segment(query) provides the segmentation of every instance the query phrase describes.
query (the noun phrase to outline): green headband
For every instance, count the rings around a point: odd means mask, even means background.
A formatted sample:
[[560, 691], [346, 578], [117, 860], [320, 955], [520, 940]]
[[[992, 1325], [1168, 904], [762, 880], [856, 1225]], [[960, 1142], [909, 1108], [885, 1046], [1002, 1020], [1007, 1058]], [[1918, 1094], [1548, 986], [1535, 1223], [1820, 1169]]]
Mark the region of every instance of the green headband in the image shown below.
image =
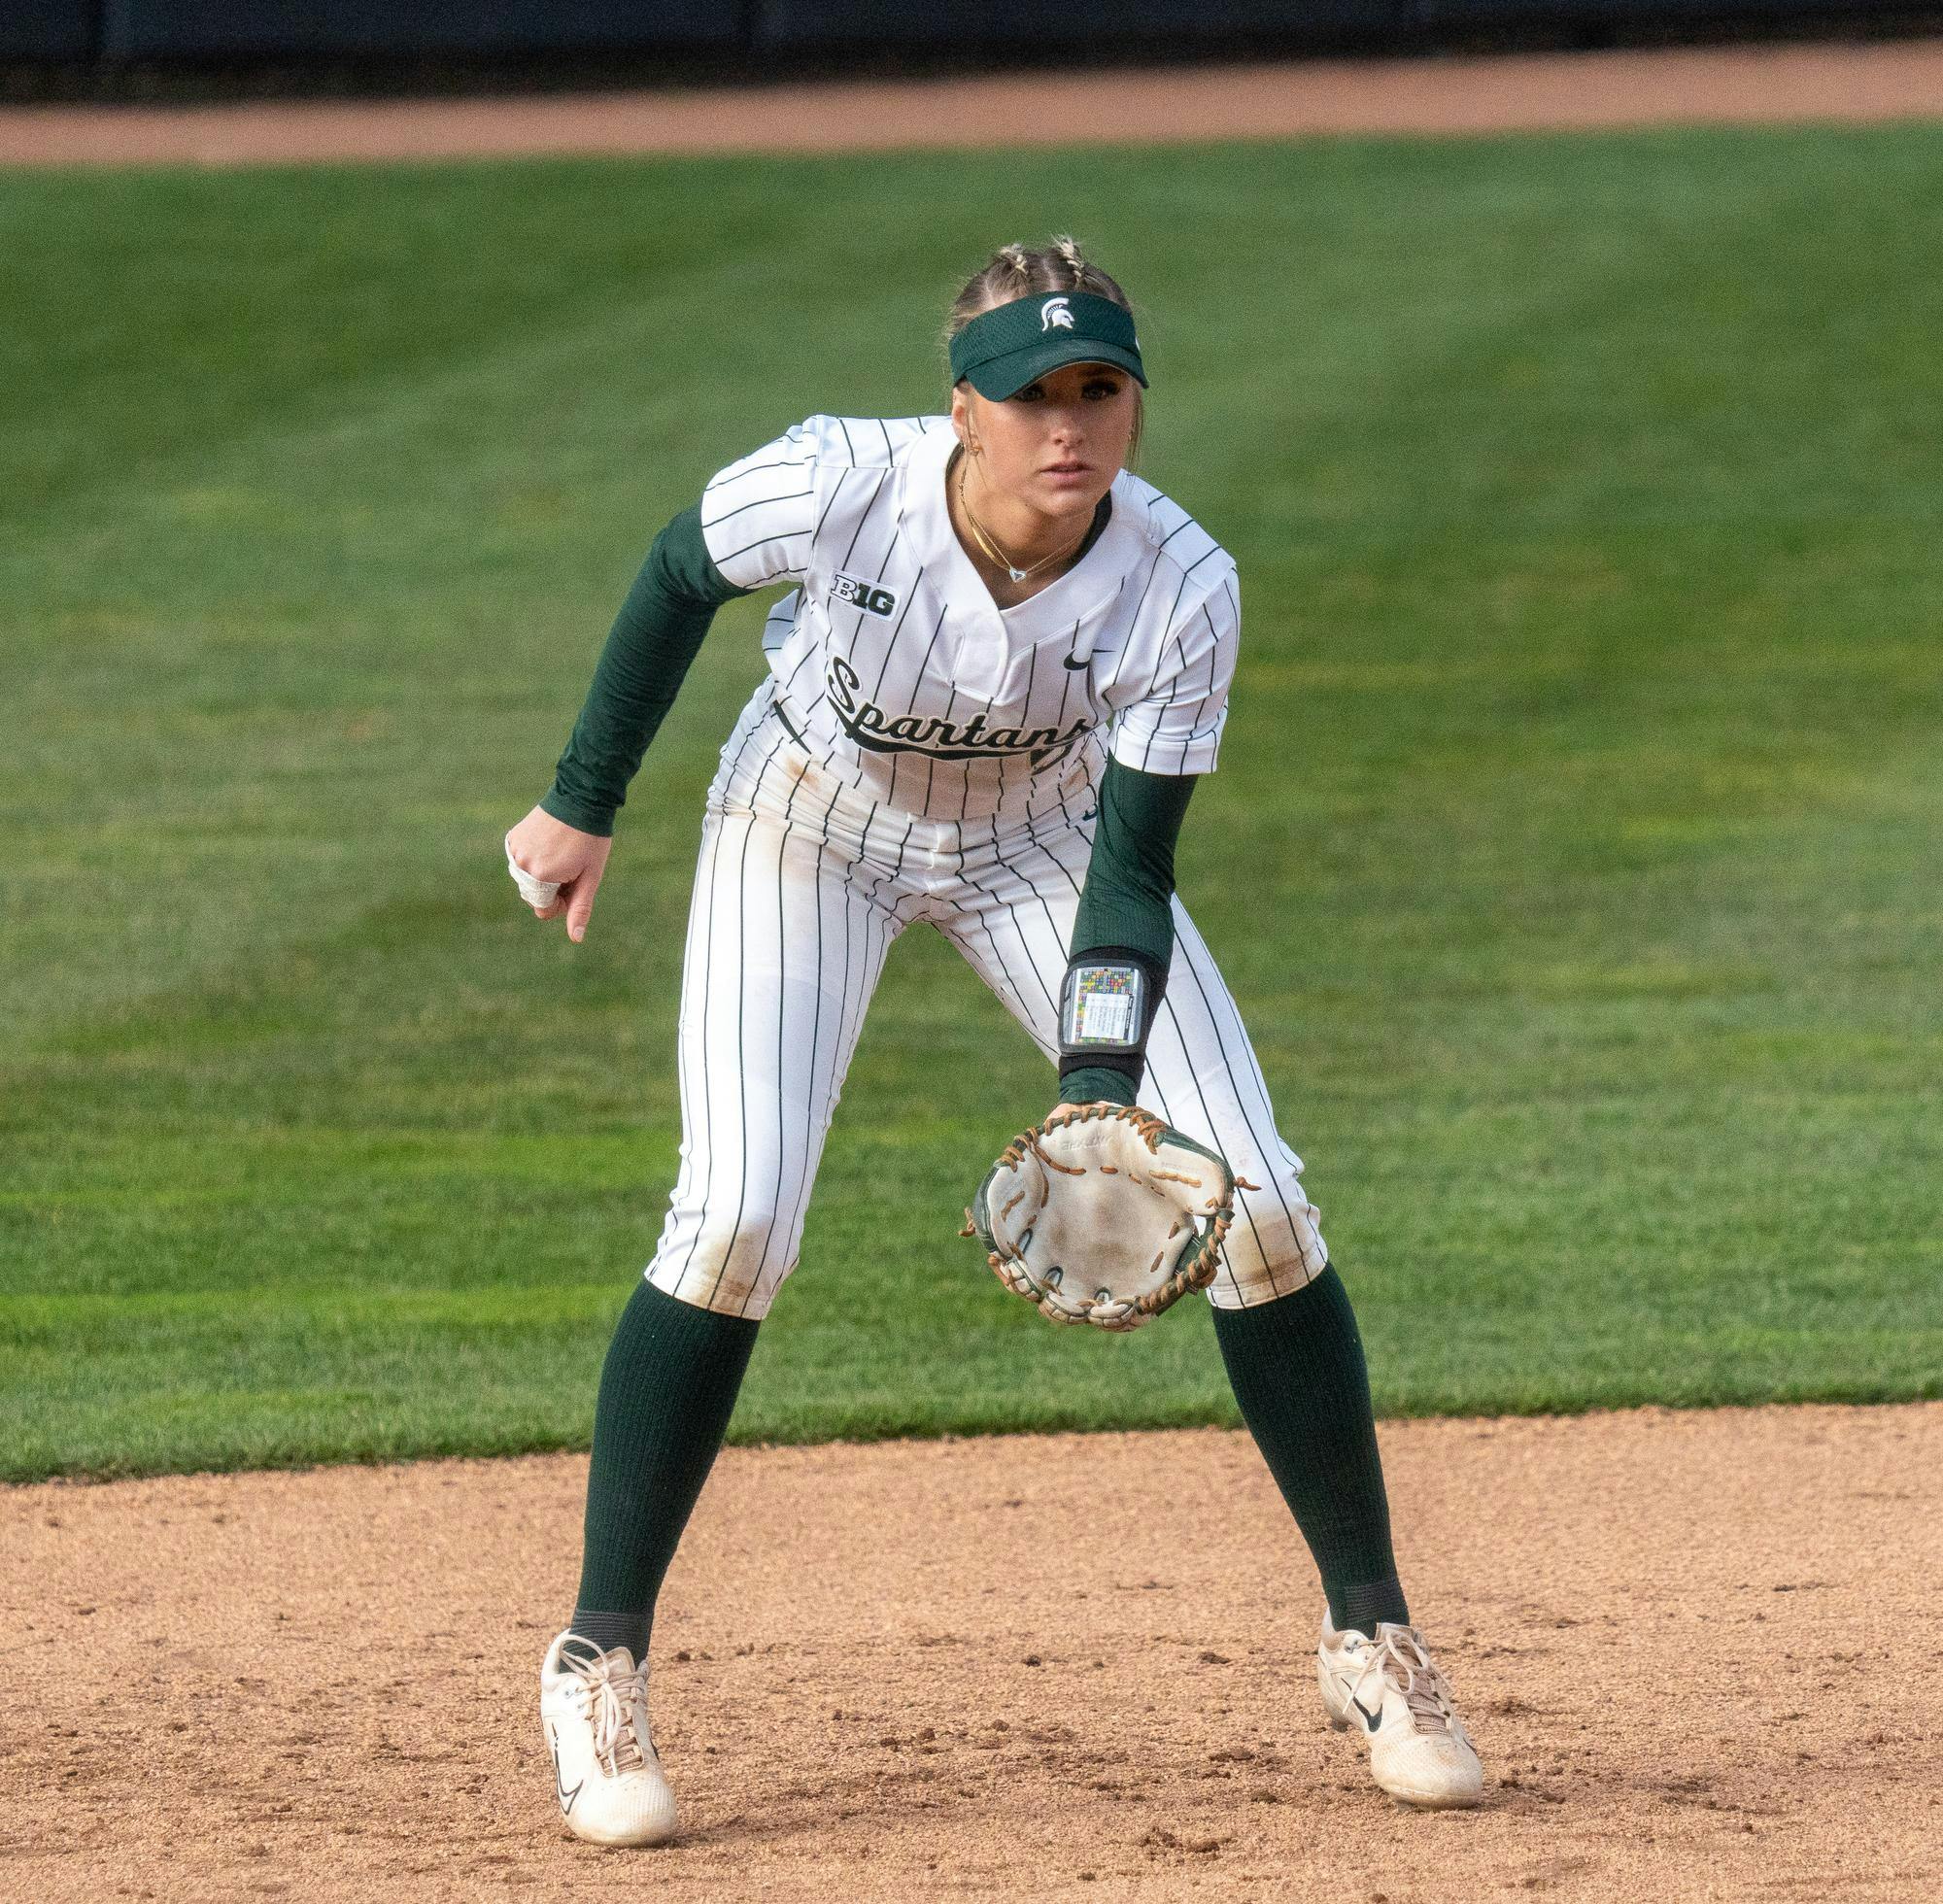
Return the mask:
[[1002, 304], [970, 321], [950, 341], [950, 365], [954, 382], [967, 378], [980, 394], [994, 401], [1006, 398], [1054, 368], [1073, 362], [1103, 362], [1123, 369], [1147, 386], [1131, 313], [1108, 298], [1081, 291], [1035, 295]]

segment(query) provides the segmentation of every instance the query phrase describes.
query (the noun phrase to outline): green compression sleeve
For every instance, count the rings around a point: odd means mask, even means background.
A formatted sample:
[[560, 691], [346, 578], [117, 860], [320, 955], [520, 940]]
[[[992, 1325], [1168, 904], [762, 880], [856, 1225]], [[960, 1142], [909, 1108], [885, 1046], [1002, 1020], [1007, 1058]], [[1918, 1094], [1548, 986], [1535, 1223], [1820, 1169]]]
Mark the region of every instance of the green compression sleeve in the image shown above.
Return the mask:
[[747, 593], [725, 580], [707, 553], [697, 504], [673, 519], [656, 539], [610, 630], [588, 695], [542, 808], [556, 818], [585, 833], [611, 835], [617, 810], [721, 603]]
[[[1100, 785], [1097, 828], [1070, 947], [1071, 957], [1109, 947], [1126, 949], [1151, 961], [1163, 975], [1169, 968], [1174, 942], [1171, 903], [1175, 889], [1175, 854], [1196, 777], [1147, 774], [1109, 758]], [[1125, 1071], [1087, 1065], [1069, 1071], [1061, 1080], [1060, 1101], [1135, 1103], [1136, 1083]]]

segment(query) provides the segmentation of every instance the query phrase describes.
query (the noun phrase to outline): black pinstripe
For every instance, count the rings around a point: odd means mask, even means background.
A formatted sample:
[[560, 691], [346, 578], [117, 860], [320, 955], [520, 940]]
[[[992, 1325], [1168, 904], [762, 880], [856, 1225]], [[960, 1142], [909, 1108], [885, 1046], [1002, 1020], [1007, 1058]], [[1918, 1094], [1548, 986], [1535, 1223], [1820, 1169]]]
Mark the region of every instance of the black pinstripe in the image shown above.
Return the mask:
[[[791, 839], [791, 822], [802, 783], [800, 775], [792, 786], [778, 833], [775, 884], [777, 982], [776, 987], [776, 1153], [779, 1172], [787, 1153], [783, 1129], [786, 1017], [789, 941], [785, 866]], [[750, 1287], [750, 1294], [761, 1281], [776, 1233], [776, 1217], [779, 1213], [780, 1194], [771, 1203], [771, 1217]], [[820, 932], [820, 892], [818, 905]]]
[[[709, 1083], [711, 1068], [708, 1062], [711, 986], [717, 964], [715, 956], [715, 874], [720, 862], [724, 833], [731, 817], [743, 820], [743, 861], [756, 819], [752, 809], [740, 815], [726, 811], [716, 817], [708, 891], [708, 947], [702, 969], [701, 1035], [703, 1077], [701, 1086], [704, 1127], [702, 1147], [708, 1166], [698, 1206], [705, 1213], [712, 1201], [714, 1173], [713, 1106]], [[762, 727], [758, 726], [748, 732], [721, 783], [726, 794]], [[681, 1273], [685, 1276], [705, 1230], [705, 1217], [698, 1226]], [[757, 773], [758, 781], [782, 740], [778, 736]], [[742, 1109], [744, 1139], [741, 1155], [746, 1160], [746, 1101]], [[740, 1008], [738, 1003], [738, 1078], [740, 1071]], [[722, 1272], [719, 1268], [711, 1293], [719, 1286]], [[738, 1195], [737, 1227], [739, 1227], [741, 1199]], [[738, 918], [743, 908], [738, 893]], [[742, 965], [738, 957], [738, 982]], [[729, 1252], [725, 1251], [724, 1270]]]
[[812, 548], [843, 489], [846, 477], [852, 472], [846, 470], [838, 473], [835, 481], [832, 484], [830, 493], [811, 530]]
[[[730, 1228], [707, 1302], [711, 1305], [737, 1246], [748, 1188], [748, 1097], [745, 1078], [746, 941], [738, 938], [736, 969], [736, 1070], [740, 1141], [736, 1214]], [[745, 931], [748, 924], [746, 908], [748, 852], [754, 836], [756, 816], [752, 810], [744, 819], [738, 877], [742, 901], [737, 911]], [[767, 757], [759, 773], [768, 765]]]
[[[702, 992], [699, 1024], [701, 1051], [701, 1074], [699, 1088], [702, 1116], [700, 1154], [704, 1171], [699, 1194], [688, 1199], [705, 1212], [711, 1201], [714, 1185], [713, 1107], [711, 1098], [708, 1032], [712, 1016], [709, 1007], [710, 988], [714, 966], [713, 945], [715, 877], [720, 859], [722, 837], [720, 822], [710, 828], [708, 858], [707, 951], [701, 965]], [[699, 1222], [679, 1275], [686, 1276], [703, 1231]], [[684, 1176], [694, 1168], [695, 1151], [691, 1146]], [[669, 1231], [664, 1233], [672, 1239], [672, 1212]]]
[[[778, 495], [754, 498], [710, 520], [703, 521], [700, 526], [704, 530], [718, 527], [752, 508], [769, 506], [794, 500], [815, 493], [814, 482], [803, 490]], [[788, 537], [765, 537], [764, 540], [784, 540]]]
[[[771, 469], [787, 467], [803, 462], [806, 459], [801, 453], [724, 471], [712, 478], [704, 490], [704, 497], [717, 490], [741, 481], [749, 476]], [[805, 441], [799, 426], [790, 433], [800, 447]]]
[[[726, 574], [729, 564], [738, 560], [743, 555], [769, 542], [781, 543], [801, 538], [807, 545], [812, 533], [809, 528], [796, 531], [789, 531], [777, 536], [763, 536], [717, 560], [716, 566]], [[801, 573], [801, 568], [776, 572], [781, 573]]]
[[[823, 857], [828, 852], [830, 817], [835, 804], [834, 796], [825, 803], [822, 827], [811, 858], [817, 872], [815, 895], [816, 920], [816, 957], [812, 1038], [809, 1067], [809, 1091], [804, 1095], [805, 1127], [797, 1196], [792, 1208], [788, 1232], [791, 1238], [801, 1234], [811, 1175], [811, 1157], [817, 1153], [821, 1134], [815, 1130], [819, 1080], [818, 1062], [823, 1012], [824, 909], [827, 882], [822, 878]], [[845, 918], [845, 992], [847, 985], [850, 924]], [[778, 988], [779, 1049], [782, 1036], [783, 1012], [783, 990]]]
[[[1268, 1168], [1264, 1192], [1272, 1190], [1285, 1221], [1294, 1232], [1297, 1218], [1290, 1209], [1273, 1169], [1280, 1143], [1279, 1136], [1271, 1130], [1273, 1143], [1265, 1142], [1248, 1110], [1248, 1094], [1242, 1089], [1234, 1059], [1221, 1036], [1220, 1020], [1209, 996], [1208, 985], [1210, 974], [1218, 982], [1218, 973], [1203, 974], [1202, 959], [1210, 956], [1190, 922], [1184, 934], [1177, 932], [1177, 941], [1182, 944], [1183, 963], [1193, 982], [1208, 1022], [1209, 1034], [1218, 1049], [1234, 1089], [1236, 1101], [1250, 1139]], [[1272, 1263], [1268, 1263], [1274, 1294], [1282, 1294]], [[1175, 997], [1171, 992], [1167, 1004], [1171, 1006]], [[1258, 1075], [1250, 1080], [1260, 1086]]]
[[[1155, 664], [1146, 698], [1151, 698], [1158, 685], [1161, 672], [1170, 647], [1183, 647], [1181, 633], [1177, 630], [1162, 643]], [[1142, 770], [1148, 770], [1152, 749], [1158, 731], [1158, 719], [1148, 722], [1148, 731], [1141, 764]]]

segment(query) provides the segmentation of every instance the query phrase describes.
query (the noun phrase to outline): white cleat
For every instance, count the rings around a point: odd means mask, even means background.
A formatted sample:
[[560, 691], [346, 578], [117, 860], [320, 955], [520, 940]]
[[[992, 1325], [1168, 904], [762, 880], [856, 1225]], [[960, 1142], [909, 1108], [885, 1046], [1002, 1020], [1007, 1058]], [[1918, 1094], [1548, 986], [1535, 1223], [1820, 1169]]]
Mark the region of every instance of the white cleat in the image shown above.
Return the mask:
[[1418, 1629], [1390, 1622], [1380, 1623], [1374, 1641], [1355, 1629], [1336, 1633], [1325, 1613], [1317, 1654], [1320, 1690], [1332, 1728], [1362, 1731], [1370, 1747], [1372, 1774], [1381, 1787], [1401, 1803], [1425, 1808], [1456, 1808], [1477, 1805], [1483, 1793], [1483, 1769], [1454, 1708], [1449, 1683], [1430, 1658]]
[[550, 1646], [540, 1670], [542, 1729], [550, 1751], [558, 1802], [568, 1828], [583, 1841], [607, 1846], [645, 1846], [666, 1842], [675, 1831], [676, 1804], [652, 1744], [647, 1708], [645, 1664], [637, 1668], [626, 1647], [600, 1653], [579, 1639], [566, 1650], [569, 1632], [562, 1631]]

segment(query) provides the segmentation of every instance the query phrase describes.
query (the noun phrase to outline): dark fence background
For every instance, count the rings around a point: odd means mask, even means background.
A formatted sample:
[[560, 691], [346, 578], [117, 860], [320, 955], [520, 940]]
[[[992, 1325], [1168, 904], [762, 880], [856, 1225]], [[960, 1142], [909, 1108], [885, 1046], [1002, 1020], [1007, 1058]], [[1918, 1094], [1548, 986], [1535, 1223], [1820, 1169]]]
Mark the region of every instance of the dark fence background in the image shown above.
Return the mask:
[[960, 51], [988, 60], [1097, 50], [1122, 57], [1151, 43], [1176, 53], [1239, 44], [1290, 50], [1353, 40], [1374, 48], [1411, 46], [1441, 35], [1593, 27], [1622, 38], [1651, 31], [1701, 33], [1792, 23], [1807, 16], [1837, 25], [1907, 17], [1911, 8], [1868, 0], [0, 0], [0, 58], [106, 69], [137, 63], [381, 61], [386, 58], [512, 60], [611, 53], [629, 57], [632, 73], [657, 54], [772, 67], [777, 53], [825, 58], [854, 47], [937, 56]]
[[100, 39], [99, 17], [102, 10], [98, 0], [0, 0], [0, 57], [60, 61], [82, 61], [96, 53]]

